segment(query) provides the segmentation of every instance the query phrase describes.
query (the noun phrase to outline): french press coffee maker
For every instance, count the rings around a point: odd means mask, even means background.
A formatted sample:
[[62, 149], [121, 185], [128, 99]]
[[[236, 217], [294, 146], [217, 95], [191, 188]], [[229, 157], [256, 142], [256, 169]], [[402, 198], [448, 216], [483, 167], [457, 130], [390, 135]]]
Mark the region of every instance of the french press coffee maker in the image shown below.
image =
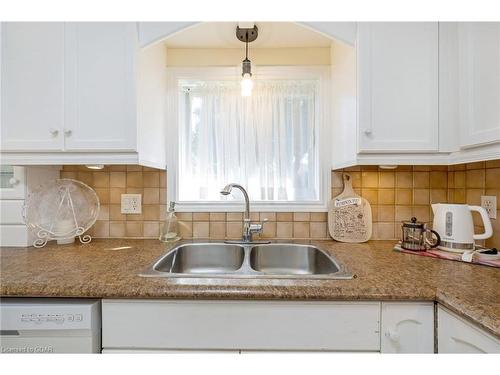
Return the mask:
[[418, 222], [416, 217], [412, 217], [410, 221], [402, 221], [402, 237], [401, 246], [403, 249], [415, 251], [425, 251], [431, 248], [435, 248], [439, 245], [441, 240], [439, 234], [433, 230], [427, 229], [426, 224], [422, 222]]

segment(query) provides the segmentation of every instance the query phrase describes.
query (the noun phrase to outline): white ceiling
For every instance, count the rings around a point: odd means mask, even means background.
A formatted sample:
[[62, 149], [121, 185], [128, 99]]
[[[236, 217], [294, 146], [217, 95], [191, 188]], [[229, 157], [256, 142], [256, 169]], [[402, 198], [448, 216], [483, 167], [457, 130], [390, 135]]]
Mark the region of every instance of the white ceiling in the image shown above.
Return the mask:
[[[294, 23], [286, 22], [257, 22], [256, 24], [259, 30], [257, 39], [248, 45], [252, 48], [276, 48], [299, 47], [329, 47], [331, 42], [330, 39], [316, 32]], [[190, 28], [180, 32], [167, 39], [165, 43], [168, 48], [240, 48], [244, 47], [244, 43], [238, 40], [235, 35], [238, 22], [204, 22], [196, 25]]]

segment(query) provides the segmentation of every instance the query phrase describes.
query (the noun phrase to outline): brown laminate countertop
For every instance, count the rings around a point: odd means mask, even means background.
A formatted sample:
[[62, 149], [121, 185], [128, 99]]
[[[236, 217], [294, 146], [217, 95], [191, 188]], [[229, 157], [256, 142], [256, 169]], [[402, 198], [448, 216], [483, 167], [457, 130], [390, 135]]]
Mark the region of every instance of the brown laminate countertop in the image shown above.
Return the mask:
[[362, 244], [349, 244], [330, 241], [310, 241], [315, 245], [331, 253], [351, 271], [357, 275], [356, 279], [348, 280], [220, 279], [198, 278], [147, 278], [137, 275], [170, 247], [155, 240], [103, 239], [84, 245], [78, 243], [60, 246], [50, 243], [44, 248], [0, 248], [0, 296], [43, 297], [204, 299], [363, 300], [436, 301], [473, 322], [494, 335], [500, 338], [500, 269], [482, 266], [399, 253], [392, 250], [394, 241], [372, 241]]

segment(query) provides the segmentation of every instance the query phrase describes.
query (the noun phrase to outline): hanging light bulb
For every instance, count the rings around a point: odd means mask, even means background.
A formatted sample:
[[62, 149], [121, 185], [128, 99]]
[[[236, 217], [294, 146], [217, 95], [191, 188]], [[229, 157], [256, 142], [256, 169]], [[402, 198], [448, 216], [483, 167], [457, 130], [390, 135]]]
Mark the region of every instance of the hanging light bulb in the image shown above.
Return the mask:
[[254, 83], [253, 83], [251, 71], [251, 61], [246, 58], [244, 61], [243, 59], [242, 68], [241, 93], [242, 96], [247, 97], [251, 96], [253, 88]]
[[251, 68], [251, 62], [248, 58], [248, 43], [253, 41], [257, 38], [258, 32], [257, 25], [252, 28], [243, 28], [237, 27], [236, 34], [239, 40], [245, 42], [245, 58], [242, 62], [241, 95], [245, 97], [251, 96], [254, 84], [252, 77]]
[[248, 97], [252, 95], [253, 86], [254, 84], [250, 74], [245, 76], [244, 75], [241, 81], [241, 95], [245, 97]]

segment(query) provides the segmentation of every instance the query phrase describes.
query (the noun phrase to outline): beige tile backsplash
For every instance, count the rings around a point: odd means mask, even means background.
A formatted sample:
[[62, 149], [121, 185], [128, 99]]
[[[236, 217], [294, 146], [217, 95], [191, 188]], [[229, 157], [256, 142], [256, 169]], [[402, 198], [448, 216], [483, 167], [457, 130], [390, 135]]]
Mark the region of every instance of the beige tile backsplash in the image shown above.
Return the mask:
[[[500, 160], [492, 161], [450, 166], [401, 166], [393, 170], [380, 169], [376, 166], [358, 166], [332, 172], [332, 197], [338, 195], [343, 189], [342, 173], [349, 173], [352, 177], [354, 190], [369, 201], [372, 207], [373, 225], [373, 239], [395, 239], [400, 237], [400, 222], [415, 217], [430, 224], [432, 220], [431, 202], [480, 204], [480, 195], [497, 195], [500, 210]], [[64, 166], [60, 177], [79, 179], [94, 188], [101, 202], [101, 211], [97, 222], [91, 230], [94, 237], [133, 237], [156, 238], [167, 210], [166, 191], [166, 172], [155, 169], [133, 165], [121, 166], [108, 166], [98, 171], [92, 171], [82, 166]], [[276, 239], [328, 239], [327, 214], [323, 212], [252, 212], [252, 220], [268, 219], [261, 237]], [[194, 213], [178, 212], [181, 234], [185, 238], [233, 239], [241, 236], [243, 215], [239, 212], [228, 212]], [[140, 193], [143, 200], [142, 215], [120, 214], [121, 193]], [[487, 245], [500, 247], [500, 229], [499, 220], [492, 220], [495, 235], [487, 241]], [[478, 226], [476, 230], [480, 231], [478, 218], [474, 217]]]
[[[155, 238], [159, 236], [160, 217], [165, 217], [166, 207], [166, 200], [159, 197], [166, 196], [166, 172], [150, 168], [133, 165], [125, 166], [106, 166], [103, 170], [92, 171], [83, 166], [64, 166], [60, 174], [62, 178], [73, 178], [86, 183], [95, 190], [100, 200], [101, 208], [98, 220], [91, 230], [92, 234], [96, 237], [140, 237]], [[121, 195], [127, 193], [137, 193], [142, 194], [143, 203], [141, 215], [122, 214], [120, 209]]]
[[[435, 203], [463, 203], [480, 205], [480, 195], [497, 195], [497, 219], [492, 221], [494, 232], [493, 236], [486, 241], [485, 245], [500, 248], [500, 160], [448, 166], [400, 166], [394, 170], [385, 170], [370, 166], [360, 166], [332, 172], [332, 196], [339, 194], [342, 189], [342, 182], [341, 173], [346, 172], [351, 174], [355, 191], [367, 199], [372, 204], [373, 224], [373, 239], [391, 239], [400, 237], [400, 222], [415, 216], [420, 220], [432, 224], [433, 215], [430, 204]], [[482, 231], [479, 215], [473, 214], [476, 225], [476, 232]]]
[[[493, 230], [493, 236], [486, 241], [486, 246], [495, 247], [500, 249], [500, 160], [494, 160], [492, 161], [480, 162], [450, 166], [448, 174], [448, 184], [447, 193], [449, 202], [458, 203], [466, 203], [472, 205], [480, 205], [481, 201], [481, 195], [496, 195], [497, 199], [497, 219], [491, 219]], [[476, 227], [475, 230], [478, 234], [483, 231], [482, 223], [479, 216], [475, 212], [473, 216]]]
[[408, 220], [415, 215], [419, 221], [431, 222], [431, 211], [430, 204], [433, 199], [443, 202], [447, 202], [447, 186], [448, 174], [447, 167], [439, 166], [400, 166], [393, 170], [381, 169], [376, 166], [358, 166], [332, 172], [332, 197], [337, 195], [343, 190], [342, 173], [349, 173], [352, 177], [354, 190], [369, 201], [372, 207], [373, 229], [372, 239], [395, 239], [400, 237], [401, 227], [401, 221]]

